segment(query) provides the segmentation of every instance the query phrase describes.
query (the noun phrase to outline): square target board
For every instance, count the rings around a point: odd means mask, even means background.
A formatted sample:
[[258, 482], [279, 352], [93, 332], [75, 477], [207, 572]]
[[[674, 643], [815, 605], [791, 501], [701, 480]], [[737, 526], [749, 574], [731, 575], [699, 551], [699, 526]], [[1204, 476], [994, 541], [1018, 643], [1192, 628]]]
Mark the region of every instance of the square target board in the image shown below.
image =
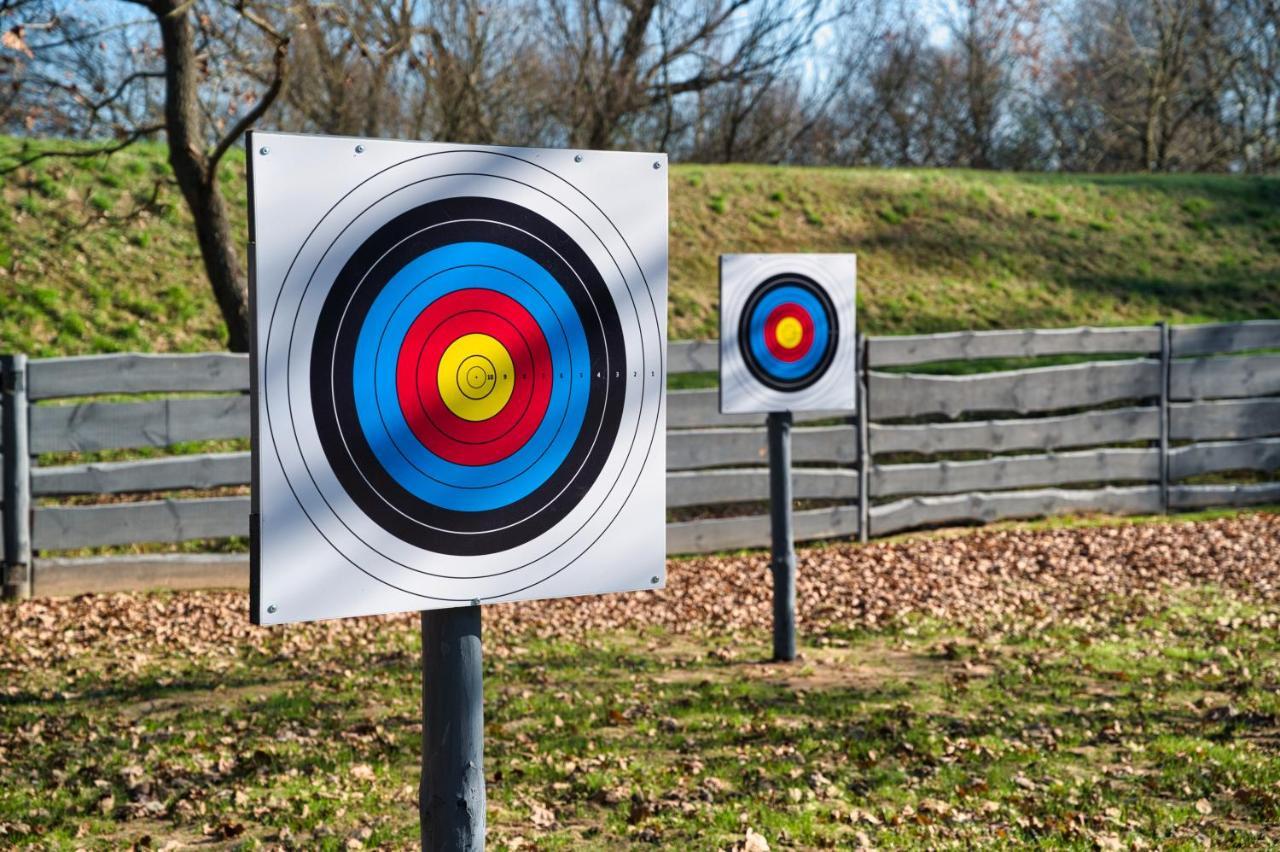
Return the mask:
[[855, 325], [856, 257], [852, 254], [737, 254], [720, 256], [720, 409], [722, 413], [822, 411], [853, 411], [856, 403], [856, 329]]
[[667, 276], [667, 164], [664, 155], [486, 147], [253, 132], [248, 138], [252, 305], [253, 486], [251, 528], [251, 616], [261, 624], [655, 588], [665, 583], [665, 367]]

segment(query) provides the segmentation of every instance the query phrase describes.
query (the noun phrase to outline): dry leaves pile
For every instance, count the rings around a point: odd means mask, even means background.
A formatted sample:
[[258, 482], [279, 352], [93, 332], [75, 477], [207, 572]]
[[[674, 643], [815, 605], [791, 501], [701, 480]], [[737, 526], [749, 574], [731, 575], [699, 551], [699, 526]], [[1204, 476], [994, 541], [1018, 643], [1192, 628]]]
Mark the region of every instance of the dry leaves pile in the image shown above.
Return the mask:
[[[797, 610], [801, 629], [812, 634], [831, 628], [880, 628], [920, 615], [963, 625], [1008, 615], [1068, 617], [1094, 610], [1098, 603], [1113, 596], [1156, 591], [1163, 586], [1214, 584], [1247, 591], [1253, 600], [1280, 600], [1280, 515], [1258, 514], [1225, 520], [1042, 530], [989, 530], [960, 535], [799, 550], [797, 572]], [[672, 631], [708, 630], [717, 634], [765, 628], [771, 623], [771, 591], [767, 553], [745, 557], [710, 557], [669, 562], [668, 588], [662, 592], [556, 601], [486, 610], [486, 625], [553, 636], [589, 629], [657, 625]]]
[[[1261, 513], [1223, 520], [1040, 530], [988, 530], [962, 535], [800, 549], [798, 565], [798, 610], [801, 631], [816, 633], [832, 627], [851, 629], [886, 627], [921, 615], [965, 626], [1008, 616], [1063, 619], [1087, 615], [1106, 599], [1173, 586], [1215, 584], [1244, 591], [1255, 601], [1280, 601], [1280, 515]], [[287, 657], [325, 643], [372, 640], [390, 623], [411, 624], [413, 615], [345, 620], [267, 630], [248, 624], [246, 595], [238, 592], [197, 592], [164, 596], [110, 595], [31, 601], [0, 609], [0, 641], [21, 652], [21, 664], [10, 652], [0, 659], [0, 672], [13, 665], [56, 665], [84, 652], [113, 653], [140, 666], [149, 650], [234, 657], [238, 646]], [[671, 560], [666, 590], [495, 606], [485, 609], [485, 636], [522, 635], [557, 638], [622, 627], [660, 626], [670, 631], [724, 633], [766, 629], [771, 622], [768, 555]]]

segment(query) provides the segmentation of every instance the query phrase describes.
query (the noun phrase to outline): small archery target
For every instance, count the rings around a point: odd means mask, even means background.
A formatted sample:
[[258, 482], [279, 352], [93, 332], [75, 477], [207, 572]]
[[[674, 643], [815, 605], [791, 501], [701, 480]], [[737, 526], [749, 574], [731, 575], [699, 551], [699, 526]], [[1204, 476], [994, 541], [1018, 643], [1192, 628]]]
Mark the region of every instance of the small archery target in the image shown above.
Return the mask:
[[250, 142], [256, 308], [258, 544], [254, 556], [254, 614], [268, 622], [656, 587], [664, 577], [666, 214], [665, 161], [650, 155], [592, 153], [576, 161], [572, 152], [381, 142], [315, 137], [256, 134]]
[[854, 255], [803, 254], [799, 255], [723, 255], [721, 261], [721, 410], [725, 413], [828, 410], [853, 410], [855, 403], [855, 298], [856, 264]]

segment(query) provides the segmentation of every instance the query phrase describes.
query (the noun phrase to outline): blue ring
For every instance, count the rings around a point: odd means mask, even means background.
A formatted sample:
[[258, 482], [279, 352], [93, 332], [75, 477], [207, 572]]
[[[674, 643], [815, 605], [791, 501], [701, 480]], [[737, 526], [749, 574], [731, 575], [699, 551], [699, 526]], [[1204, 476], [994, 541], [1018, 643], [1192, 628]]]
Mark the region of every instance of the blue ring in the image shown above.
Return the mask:
[[[804, 377], [819, 366], [827, 346], [830, 330], [826, 313], [818, 299], [806, 289], [797, 286], [785, 285], [773, 289], [758, 302], [750, 319], [749, 338], [752, 353], [761, 369], [775, 378], [784, 381], [793, 381]], [[789, 302], [794, 303], [807, 311], [813, 324], [814, 338], [809, 349], [802, 358], [790, 362], [779, 359], [770, 352], [765, 342], [765, 327], [769, 315], [777, 306]]]
[[[397, 272], [376, 297], [360, 327], [353, 363], [353, 386], [359, 423], [376, 458], [401, 486], [424, 501], [455, 511], [490, 511], [510, 504], [535, 491], [564, 461], [581, 431], [589, 394], [589, 350], [580, 318], [559, 282], [540, 265], [520, 252], [493, 243], [469, 242], [440, 247], [416, 258]], [[488, 465], [470, 466], [445, 461], [422, 445], [403, 418], [396, 386], [396, 364], [400, 345], [414, 319], [433, 301], [459, 289], [493, 289], [523, 304], [544, 332], [552, 356], [553, 382], [547, 410], [537, 430], [525, 445], [508, 457]]]

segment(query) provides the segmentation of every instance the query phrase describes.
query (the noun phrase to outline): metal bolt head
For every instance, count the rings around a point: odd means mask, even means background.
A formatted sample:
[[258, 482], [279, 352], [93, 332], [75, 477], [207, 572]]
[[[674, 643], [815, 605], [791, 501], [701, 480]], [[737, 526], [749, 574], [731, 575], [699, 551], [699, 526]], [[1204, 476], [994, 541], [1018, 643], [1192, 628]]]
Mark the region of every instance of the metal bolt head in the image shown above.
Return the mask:
[[653, 584], [657, 584], [660, 582], [660, 578], [658, 576], [655, 576], [651, 577], [651, 583]]
[[269, 154], [270, 150], [268, 146], [264, 146], [259, 149], [259, 153], [261, 156], [265, 156]]
[[366, 148], [361, 144], [355, 145], [355, 153], [360, 154], [364, 152]]
[[472, 599], [471, 601], [471, 605], [474, 606], [479, 606], [480, 604], [480, 600], [478, 599]]
[[661, 167], [661, 165], [660, 161], [654, 161], [653, 165], [653, 169], [658, 171]]
[[583, 156], [580, 154], [576, 154], [574, 157], [574, 162], [577, 163], [581, 163], [583, 160]]
[[267, 607], [267, 612], [273, 614], [277, 612], [277, 605], [272, 604]]

